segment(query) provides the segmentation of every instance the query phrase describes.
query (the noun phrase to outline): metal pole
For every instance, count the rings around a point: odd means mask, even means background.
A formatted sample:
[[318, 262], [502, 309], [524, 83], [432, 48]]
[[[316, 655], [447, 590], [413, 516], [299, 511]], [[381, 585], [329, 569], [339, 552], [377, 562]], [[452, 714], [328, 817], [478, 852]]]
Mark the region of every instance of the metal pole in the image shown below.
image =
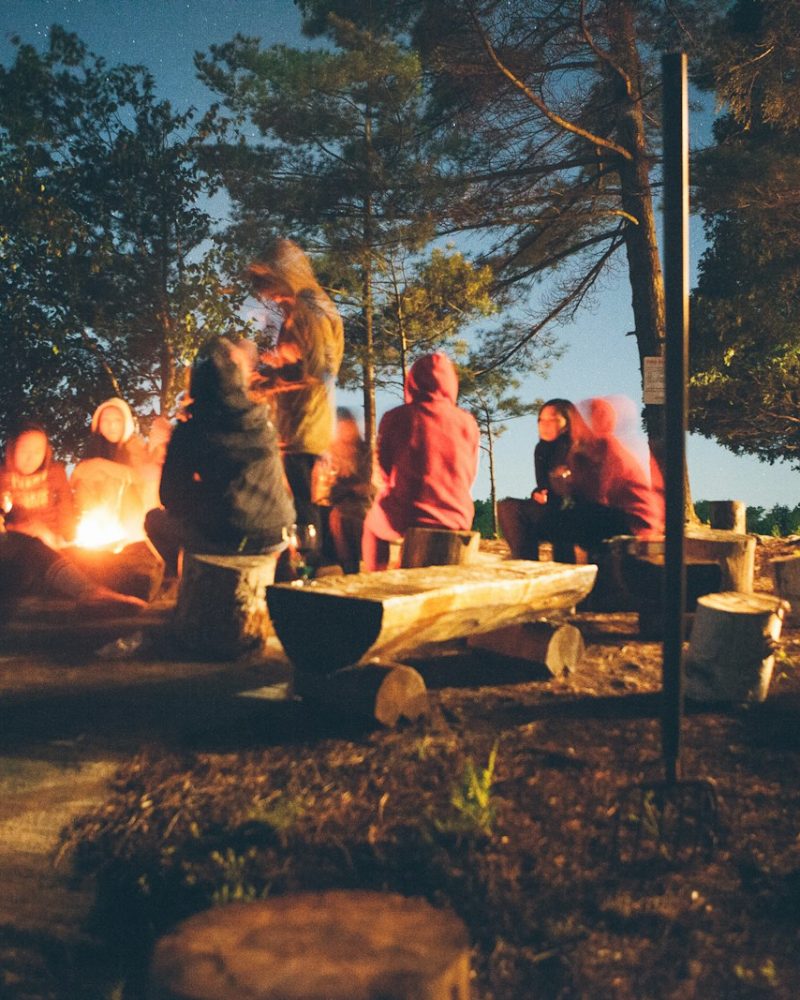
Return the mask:
[[685, 53], [668, 53], [662, 56], [664, 177], [664, 267], [666, 322], [665, 367], [665, 489], [666, 511], [664, 597], [662, 743], [667, 779], [673, 781], [680, 777], [681, 720], [683, 707], [683, 650], [685, 597], [684, 534], [685, 510], [685, 457], [688, 357], [688, 112], [687, 61]]

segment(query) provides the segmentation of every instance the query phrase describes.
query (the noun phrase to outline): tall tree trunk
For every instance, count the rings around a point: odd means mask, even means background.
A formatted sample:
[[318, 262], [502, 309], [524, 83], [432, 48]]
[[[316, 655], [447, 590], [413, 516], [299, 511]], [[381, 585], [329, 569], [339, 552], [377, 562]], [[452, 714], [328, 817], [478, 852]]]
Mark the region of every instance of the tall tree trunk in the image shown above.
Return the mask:
[[487, 448], [489, 460], [490, 499], [491, 529], [491, 535], [492, 539], [496, 539], [498, 534], [497, 529], [497, 503], [494, 452], [494, 443], [491, 422], [487, 420]]
[[371, 110], [368, 103], [365, 115], [364, 151], [367, 179], [365, 188], [363, 237], [364, 241], [364, 259], [362, 271], [362, 316], [364, 328], [363, 387], [365, 440], [374, 452], [376, 431], [375, 375], [374, 364], [373, 292], [372, 284], [373, 212], [371, 178], [373, 153], [372, 142]]
[[[650, 175], [650, 166], [641, 96], [642, 72], [631, 6], [628, 0], [617, 0], [609, 5], [609, 36], [615, 61], [625, 75], [616, 77], [617, 95], [622, 113], [619, 134], [619, 143], [632, 153], [632, 160], [620, 160], [619, 172], [622, 204], [624, 211], [638, 221], [627, 225], [624, 234], [632, 299], [635, 332], [642, 375], [644, 368], [644, 357], [663, 356], [665, 335], [665, 306], [663, 276], [660, 261]], [[661, 406], [648, 405], [645, 410], [645, 421], [651, 448], [659, 463], [663, 467], [663, 414]]]
[[[650, 157], [648, 152], [642, 98], [642, 74], [631, 0], [615, 0], [609, 7], [609, 32], [614, 60], [624, 73], [617, 80], [619, 106], [623, 109], [619, 132], [620, 144], [632, 152], [632, 160], [621, 160], [619, 171], [622, 207], [624, 211], [636, 219], [638, 224], [629, 223], [625, 230], [625, 242], [640, 370], [643, 379], [645, 357], [664, 355], [666, 329], [664, 284], [659, 252], [650, 173]], [[649, 404], [645, 406], [645, 424], [651, 451], [660, 469], [664, 470], [664, 406]], [[689, 487], [688, 468], [684, 472], [687, 520], [696, 520]]]

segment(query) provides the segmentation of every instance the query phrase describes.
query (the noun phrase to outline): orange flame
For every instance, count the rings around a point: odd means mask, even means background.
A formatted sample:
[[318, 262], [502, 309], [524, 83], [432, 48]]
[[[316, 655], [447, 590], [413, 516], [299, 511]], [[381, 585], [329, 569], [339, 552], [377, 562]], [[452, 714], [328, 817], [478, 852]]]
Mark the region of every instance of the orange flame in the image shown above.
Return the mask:
[[126, 541], [126, 532], [118, 517], [106, 507], [98, 507], [84, 512], [79, 521], [76, 532], [75, 544], [80, 547], [88, 549], [111, 548], [115, 551], [119, 551], [124, 545]]

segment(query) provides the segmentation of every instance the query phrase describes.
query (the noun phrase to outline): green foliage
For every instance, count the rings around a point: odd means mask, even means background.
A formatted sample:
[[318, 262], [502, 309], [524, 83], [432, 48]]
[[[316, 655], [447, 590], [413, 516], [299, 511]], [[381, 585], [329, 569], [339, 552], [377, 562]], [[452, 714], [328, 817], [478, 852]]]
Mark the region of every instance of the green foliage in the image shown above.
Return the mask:
[[728, 101], [727, 112], [715, 123], [715, 145], [698, 156], [695, 171], [696, 199], [702, 210], [708, 246], [700, 262], [698, 284], [692, 300], [691, 367], [691, 428], [715, 439], [736, 453], [753, 454], [770, 463], [780, 458], [800, 466], [800, 427], [795, 404], [800, 385], [800, 234], [796, 208], [800, 194], [800, 137], [797, 126], [800, 67], [800, 11], [796, 5], [767, 0], [740, 0], [719, 23], [708, 62], [708, 79], [713, 81], [720, 98]]
[[[463, 228], [452, 221], [453, 201], [461, 196], [452, 183], [462, 150], [454, 129], [444, 129], [431, 113], [429, 83], [418, 52], [409, 46], [405, 23], [399, 32], [390, 15], [375, 9], [373, 17], [353, 3], [331, 6], [309, 3], [302, 6], [312, 32], [325, 38], [323, 47], [299, 51], [277, 46], [262, 51], [256, 39], [238, 37], [197, 59], [200, 76], [218, 93], [235, 118], [227, 143], [217, 146], [215, 164], [235, 204], [234, 224], [227, 236], [241, 257], [257, 255], [267, 233], [278, 230], [293, 232], [318, 253], [317, 269], [345, 317], [346, 347], [339, 383], [348, 388], [362, 388], [373, 412], [376, 387], [401, 387], [404, 374], [417, 356], [439, 348], [465, 359], [472, 324], [501, 311], [509, 296], [496, 282], [493, 268], [474, 265], [450, 248], [430, 248], [433, 238]], [[505, 322], [493, 335], [506, 342], [518, 329]], [[265, 139], [261, 147], [244, 139], [254, 126]], [[525, 354], [516, 357], [518, 370], [525, 370]], [[366, 432], [372, 434], [371, 415], [366, 413]]]
[[471, 758], [467, 758], [460, 781], [451, 791], [449, 813], [443, 816], [436, 816], [433, 820], [435, 829], [440, 833], [461, 837], [490, 836], [495, 819], [496, 808], [492, 798], [492, 793], [498, 744], [494, 743], [485, 768], [477, 768]]
[[475, 510], [472, 530], [479, 532], [482, 538], [494, 538], [496, 534], [491, 500], [475, 500], [474, 503]]
[[215, 129], [213, 113], [196, 121], [192, 113], [174, 113], [169, 102], [157, 100], [153, 78], [142, 67], [109, 66], [75, 37], [54, 26], [44, 54], [18, 41], [13, 65], [0, 68], [0, 324], [7, 361], [0, 376], [0, 426], [22, 415], [40, 417], [66, 453], [73, 456], [86, 432], [87, 418], [97, 403], [112, 394], [125, 396], [137, 411], [168, 410], [181, 386], [177, 375], [207, 331], [227, 329], [235, 312], [236, 298], [222, 296], [224, 260], [211, 244], [212, 223], [198, 199], [213, 192], [213, 181], [199, 166], [199, 152]]
[[211, 894], [211, 900], [214, 905], [223, 905], [233, 902], [246, 902], [264, 898], [268, 895], [268, 887], [259, 888], [254, 883], [252, 870], [259, 854], [255, 848], [250, 848], [243, 854], [239, 854], [231, 848], [227, 848], [224, 852], [214, 851], [209, 856], [216, 873], [212, 881], [215, 886]]
[[[768, 509], [758, 506], [747, 506], [746, 511], [746, 524], [748, 532], [776, 537], [783, 537], [800, 534], [800, 503], [792, 508], [785, 505], [778, 504]], [[701, 522], [709, 524], [710, 516], [710, 501], [700, 500], [694, 504], [696, 514]]]

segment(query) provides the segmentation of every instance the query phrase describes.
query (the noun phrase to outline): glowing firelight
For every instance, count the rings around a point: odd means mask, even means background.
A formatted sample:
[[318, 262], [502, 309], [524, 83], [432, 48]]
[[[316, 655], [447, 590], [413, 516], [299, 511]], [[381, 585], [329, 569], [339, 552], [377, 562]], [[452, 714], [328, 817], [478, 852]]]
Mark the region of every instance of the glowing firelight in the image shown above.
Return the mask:
[[90, 549], [110, 547], [121, 548], [126, 540], [126, 532], [115, 513], [104, 507], [98, 507], [83, 513], [81, 517], [76, 530], [75, 544], [80, 547]]

